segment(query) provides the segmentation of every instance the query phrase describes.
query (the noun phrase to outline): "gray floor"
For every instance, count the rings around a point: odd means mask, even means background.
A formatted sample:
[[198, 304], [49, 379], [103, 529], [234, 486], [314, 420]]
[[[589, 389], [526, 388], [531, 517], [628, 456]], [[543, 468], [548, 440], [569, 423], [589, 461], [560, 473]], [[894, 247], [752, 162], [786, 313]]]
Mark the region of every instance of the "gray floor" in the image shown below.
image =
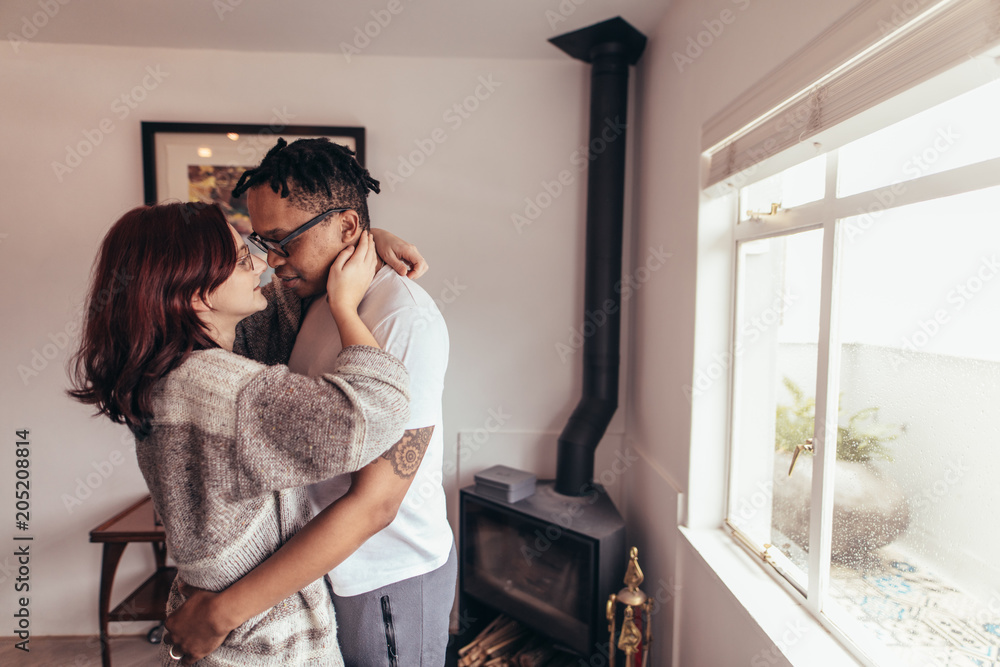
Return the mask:
[[[29, 644], [30, 651], [26, 652], [16, 649], [12, 638], [5, 638], [0, 647], [0, 665], [7, 667], [35, 666], [42, 667], [100, 667], [102, 663], [97, 636], [82, 636], [68, 637], [59, 637], [31, 637]], [[158, 665], [158, 647], [149, 643], [144, 635], [113, 637], [111, 641], [112, 667], [146, 667]]]

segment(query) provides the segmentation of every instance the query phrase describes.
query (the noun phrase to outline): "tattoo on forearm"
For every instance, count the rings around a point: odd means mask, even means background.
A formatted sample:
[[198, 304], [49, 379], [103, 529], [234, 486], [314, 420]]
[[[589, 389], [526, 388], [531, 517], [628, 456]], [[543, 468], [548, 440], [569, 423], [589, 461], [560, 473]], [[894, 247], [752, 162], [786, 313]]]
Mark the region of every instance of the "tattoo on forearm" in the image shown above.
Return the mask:
[[417, 429], [405, 430], [402, 438], [381, 456], [386, 459], [392, 464], [394, 473], [402, 479], [409, 479], [413, 477], [418, 469], [431, 438], [434, 426]]

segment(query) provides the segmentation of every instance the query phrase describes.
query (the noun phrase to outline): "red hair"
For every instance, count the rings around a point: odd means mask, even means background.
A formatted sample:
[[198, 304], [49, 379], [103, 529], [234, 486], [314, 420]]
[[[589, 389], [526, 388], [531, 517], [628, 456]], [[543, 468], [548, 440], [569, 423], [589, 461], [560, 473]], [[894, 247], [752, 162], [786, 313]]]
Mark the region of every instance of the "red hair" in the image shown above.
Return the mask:
[[114, 422], [126, 424], [141, 438], [150, 428], [152, 390], [157, 381], [179, 366], [192, 351], [218, 347], [192, 306], [194, 296], [204, 299], [233, 273], [238, 257], [226, 216], [218, 206], [193, 203], [174, 203], [134, 208], [114, 223], [101, 244], [89, 291], [80, 347], [71, 361], [72, 388], [68, 392], [73, 398], [94, 406]]

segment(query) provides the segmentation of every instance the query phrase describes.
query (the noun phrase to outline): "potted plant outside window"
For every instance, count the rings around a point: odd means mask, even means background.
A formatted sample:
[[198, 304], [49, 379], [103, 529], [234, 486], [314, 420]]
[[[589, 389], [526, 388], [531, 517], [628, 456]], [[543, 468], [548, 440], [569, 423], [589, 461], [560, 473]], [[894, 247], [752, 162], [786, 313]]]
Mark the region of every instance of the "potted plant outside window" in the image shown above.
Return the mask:
[[[879, 419], [879, 407], [868, 407], [853, 414], [837, 430], [837, 451], [834, 480], [834, 507], [832, 529], [832, 557], [839, 562], [850, 565], [861, 565], [868, 561], [877, 549], [892, 542], [905, 532], [909, 524], [909, 505], [898, 485], [873, 462], [892, 461], [891, 444], [904, 433], [904, 427], [897, 424], [882, 424]], [[813, 439], [815, 418], [815, 400], [809, 397], [790, 379], [784, 378], [784, 385], [793, 399], [790, 404], [778, 404], [776, 411], [774, 485], [772, 528], [803, 548], [808, 548], [812, 474], [812, 457], [804, 453], [792, 464], [795, 450]]]

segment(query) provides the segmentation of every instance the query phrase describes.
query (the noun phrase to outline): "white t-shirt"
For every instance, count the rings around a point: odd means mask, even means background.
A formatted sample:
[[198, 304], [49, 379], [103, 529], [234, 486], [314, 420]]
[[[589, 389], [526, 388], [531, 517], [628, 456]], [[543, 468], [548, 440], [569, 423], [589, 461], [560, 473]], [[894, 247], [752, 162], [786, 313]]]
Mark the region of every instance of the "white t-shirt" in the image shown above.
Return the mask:
[[[445, 494], [442, 485], [443, 439], [442, 397], [449, 350], [449, 339], [445, 322], [432, 298], [417, 284], [384, 265], [376, 275], [359, 306], [359, 315], [383, 349], [401, 360], [410, 374], [411, 417], [405, 428], [416, 429], [434, 425], [434, 430], [422, 462], [393, 522], [366, 542], [330, 574], [334, 591], [341, 597], [357, 595], [409, 578], [427, 573], [445, 565], [453, 544], [453, 535], [447, 519]], [[343, 344], [325, 298], [318, 298], [309, 308], [295, 343], [288, 365], [293, 372], [314, 376], [333, 370]], [[313, 510], [316, 514], [346, 493], [350, 486], [350, 475], [345, 475], [308, 487]]]

